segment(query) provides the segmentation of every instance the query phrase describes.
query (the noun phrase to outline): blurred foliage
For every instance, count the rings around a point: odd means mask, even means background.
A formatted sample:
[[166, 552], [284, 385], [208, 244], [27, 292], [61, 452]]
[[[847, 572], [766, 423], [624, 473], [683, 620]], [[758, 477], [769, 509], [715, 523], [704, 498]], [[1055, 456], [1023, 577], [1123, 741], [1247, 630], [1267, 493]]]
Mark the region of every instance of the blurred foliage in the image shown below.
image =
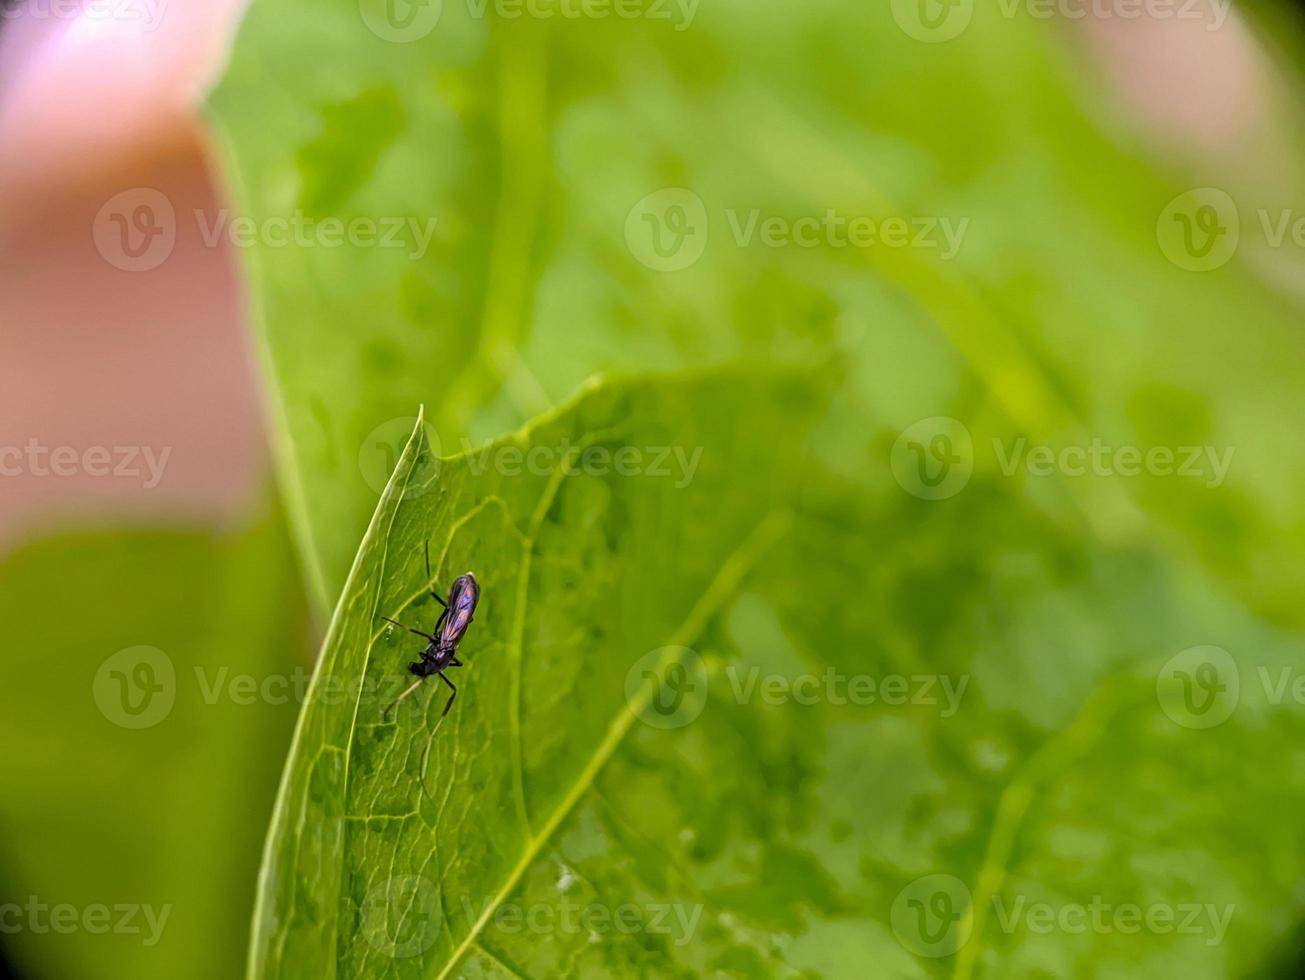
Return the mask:
[[[885, 6], [849, 11], [843, 5], [709, 4], [684, 31], [662, 20], [479, 20], [451, 2], [429, 36], [401, 45], [370, 33], [353, 2], [317, 3], [306, 26], [294, 5], [252, 7], [229, 74], [213, 100], [243, 208], [256, 217], [437, 221], [430, 248], [406, 232], [399, 247], [250, 248], [267, 363], [279, 395], [284, 478], [311, 571], [336, 595], [381, 487], [361, 462], [424, 402], [444, 454], [508, 429], [562, 399], [594, 371], [850, 351], [858, 362], [844, 456], [869, 453], [876, 435], [986, 396], [1008, 425], [1044, 441], [1138, 440], [1126, 406], [1174, 389], [1212, 423], [1211, 438], [1237, 444], [1243, 479], [1203, 515], [1161, 506], [1163, 518], [1182, 522], [1217, 573], [1257, 580], [1252, 599], [1290, 617], [1303, 572], [1292, 558], [1305, 530], [1283, 502], [1301, 489], [1293, 436], [1284, 426], [1255, 424], [1299, 410], [1297, 310], [1268, 293], [1247, 260], [1198, 276], [1170, 264], [1157, 246], [1156, 219], [1186, 184], [1138, 161], [1140, 147], [1114, 144], [1098, 127], [1103, 111], [1072, 79], [1080, 70], [1052, 20], [1006, 19], [981, 7], [962, 36], [937, 46], [909, 38]], [[935, 248], [766, 248], [758, 237], [739, 248], [732, 227], [754, 211], [791, 220], [832, 210], [840, 215], [968, 220], [963, 246], [950, 263]], [[684, 186], [703, 200], [711, 229], [698, 263], [671, 275], [646, 268], [626, 243], [626, 216], [648, 193]]]
[[[1057, 24], [976, 4], [969, 27], [945, 44], [922, 43], [896, 20], [911, 4], [704, 3], [688, 21], [499, 18], [447, 1], [435, 29], [402, 44], [375, 30], [380, 3], [255, 3], [213, 104], [242, 210], [257, 218], [408, 220], [400, 248], [260, 245], [249, 250], [265, 364], [275, 388], [281, 472], [302, 552], [323, 603], [339, 591], [382, 488], [374, 473], [424, 402], [437, 454], [448, 455], [548, 412], [595, 373], [653, 368], [675, 392], [679, 370], [717, 364], [825, 363], [822, 416], [802, 440], [767, 432], [767, 409], [718, 410], [743, 449], [768, 436], [778, 465], [804, 468], [791, 531], [708, 619], [693, 646], [716, 666], [701, 722], [665, 735], [638, 728], [607, 755], [563, 759], [555, 774], [579, 794], [540, 837], [507, 824], [407, 871], [440, 881], [444, 933], [425, 955], [386, 965], [392, 975], [691, 972], [944, 975], [1251, 975], [1272, 969], [1299, 930], [1301, 707], [1265, 682], [1299, 663], [1305, 510], [1299, 302], [1273, 288], [1272, 261], [1255, 215], [1288, 206], [1300, 166], [1277, 188], [1232, 187], [1243, 244], [1224, 266], [1192, 273], [1166, 247], [1166, 208], [1203, 177], [1163, 167], [1116, 124]], [[374, 767], [413, 769], [366, 707], [343, 733], [339, 710], [321, 713], [332, 766], [314, 770], [316, 741], [301, 742], [280, 827], [307, 813], [302, 834], [349, 857], [338, 879], [270, 878], [262, 934], [301, 942], [255, 950], [268, 974], [308, 975], [370, 955], [356, 943], [378, 877], [452, 818], [447, 810], [387, 811], [404, 786], [373, 794]], [[584, 726], [620, 716], [623, 691], [582, 674], [600, 616], [583, 608], [569, 643], [536, 640], [495, 664], [503, 624], [487, 634], [459, 727], [446, 730], [430, 774], [452, 812], [511, 806], [511, 793], [474, 729], [503, 734], [477, 701], [501, 690], [490, 670], [515, 671], [524, 706], [577, 722], [531, 679], [548, 663], [585, 697]], [[603, 901], [702, 903], [705, 929], [687, 947], [650, 947], [609, 936], [541, 950], [465, 914], [453, 903], [542, 902], [576, 880]], [[684, 611], [667, 569], [693, 541], [650, 540], [615, 488], [599, 502], [567, 478], [548, 545], [566, 555], [593, 542], [568, 577], [521, 579], [531, 609], [571, 608], [572, 590], [638, 543], [650, 566], [646, 601]], [[332, 672], [360, 684], [371, 646], [357, 617], [419, 591], [416, 538], [451, 534], [452, 511], [403, 513], [392, 500], [378, 512], [327, 644]], [[724, 673], [726, 664], [778, 672], [939, 673], [972, 681], [961, 712], [738, 703]], [[994, 910], [1023, 900], [1087, 905], [1108, 902], [1233, 905], [1227, 938], [1000, 928]], [[1235, 453], [1227, 478], [1006, 473], [1001, 457], [1022, 439], [1035, 446], [1203, 446]], [[751, 216], [795, 219], [837, 215], [967, 222], [960, 248], [769, 247], [738, 232]], [[921, 501], [893, 462], [897, 434], [938, 415], [956, 419], [973, 440], [973, 477], [954, 498]], [[1204, 643], [1228, 649], [1241, 701], [1220, 727], [1184, 727], [1161, 708], [1170, 657]], [[914, 879], [950, 874], [972, 895], [966, 943], [949, 957], [911, 957], [892, 912]], [[689, 521], [699, 493], [719, 492], [718, 513], [733, 516], [739, 487], [709, 486], [667, 501], [658, 527], [685, 527], [720, 555], [719, 528]], [[497, 583], [504, 530], [486, 527], [459, 547]], [[649, 238], [687, 214], [698, 259], [658, 254]], [[375, 577], [393, 533], [403, 590]], [[616, 654], [621, 673], [646, 651], [643, 634]], [[497, 586], [484, 601], [518, 608], [522, 595]], [[704, 429], [684, 420], [671, 442], [690, 446]], [[470, 480], [452, 497], [468, 507], [480, 485]], [[412, 231], [437, 221], [428, 250]], [[542, 537], [522, 554], [547, 561]], [[678, 584], [711, 590], [705, 572]]]
[[[255, 683], [304, 671], [303, 600], [283, 525], [265, 517], [250, 531], [219, 534], [132, 531], [59, 535], [24, 548], [0, 565], [0, 617], [6, 625], [5, 683], [0, 686], [0, 713], [6, 750], [0, 757], [0, 901], [23, 907], [6, 913], [5, 948], [24, 978], [135, 980], [146, 977], [230, 978], [241, 971], [262, 838], [296, 704], [274, 704], [226, 685], [247, 674]], [[52, 931], [51, 907], [72, 906], [79, 912], [77, 926]], [[82, 912], [107, 905], [109, 921], [82, 927]], [[128, 915], [120, 906], [150, 906], [157, 930], [141, 907]]]

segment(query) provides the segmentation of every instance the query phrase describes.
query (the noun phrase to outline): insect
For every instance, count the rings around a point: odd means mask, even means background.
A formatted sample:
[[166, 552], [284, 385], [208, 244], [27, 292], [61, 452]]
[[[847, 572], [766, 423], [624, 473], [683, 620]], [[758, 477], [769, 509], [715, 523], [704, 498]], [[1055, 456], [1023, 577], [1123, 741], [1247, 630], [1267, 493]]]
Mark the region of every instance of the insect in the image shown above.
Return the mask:
[[406, 625], [388, 617], [380, 617], [386, 621], [425, 638], [428, 642], [418, 661], [408, 664], [408, 671], [416, 677], [415, 681], [396, 698], [384, 711], [383, 718], [387, 720], [395, 707], [418, 689], [429, 676], [438, 676], [452, 692], [428, 741], [422, 757], [422, 784], [425, 791], [425, 778], [426, 760], [436, 731], [449, 712], [457, 695], [457, 688], [445, 673], [447, 669], [464, 665], [456, 656], [458, 646], [473, 620], [481, 589], [473, 573], [468, 572], [458, 577], [451, 586], [447, 601], [434, 590], [430, 568], [428, 540], [425, 549], [427, 577], [430, 594], [443, 608], [432, 632], [426, 632]]

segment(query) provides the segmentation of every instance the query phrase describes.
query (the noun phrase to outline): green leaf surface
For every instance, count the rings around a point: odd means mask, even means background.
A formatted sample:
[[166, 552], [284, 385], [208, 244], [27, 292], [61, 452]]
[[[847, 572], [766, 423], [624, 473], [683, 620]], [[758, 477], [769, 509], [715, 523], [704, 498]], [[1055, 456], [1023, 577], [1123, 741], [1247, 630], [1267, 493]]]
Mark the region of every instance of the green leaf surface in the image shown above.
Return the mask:
[[0, 687], [1, 756], [0, 881], [3, 885], [5, 951], [23, 977], [68, 980], [141, 980], [145, 978], [228, 978], [240, 974], [261, 840], [295, 713], [295, 679], [306, 685], [303, 601], [284, 524], [264, 517], [251, 529], [220, 534], [136, 531], [64, 534], [27, 545], [0, 565], [0, 618], [5, 624], [5, 682]]
[[[251, 960], [252, 977], [655, 976], [980, 976], [1027, 972], [1144, 976], [1175, 967], [1200, 978], [1255, 973], [1288, 941], [1303, 838], [1274, 808], [1301, 762], [1302, 706], [1272, 699], [1259, 677], [1292, 677], [1300, 637], [1270, 628], [1200, 574], [1178, 571], [1160, 547], [1144, 539], [1107, 547], [1057, 517], [1036, 515], [1010, 479], [985, 477], [946, 505], [912, 498], [887, 474], [867, 486], [844, 486], [804, 454], [804, 428], [822, 415], [820, 385], [743, 375], [607, 383], [481, 455], [434, 461], [418, 430], [375, 517], [337, 611], [293, 751], [269, 845]], [[485, 591], [453, 676], [461, 694], [438, 729], [446, 691], [435, 681], [386, 720], [383, 713], [422, 641], [381, 622], [384, 615], [427, 629], [439, 608], [427, 597], [421, 545], [429, 536], [437, 588], [471, 568]], [[667, 444], [704, 449], [691, 482], [550, 469], [516, 474], [504, 458]], [[1213, 729], [1173, 697], [1179, 680], [1165, 663], [1188, 645], [1224, 643], [1241, 692]], [[1129, 910], [1159, 906], [1189, 926], [1132, 930]], [[1272, 859], [1251, 862], [1234, 842], [1268, 841]], [[916, 918], [941, 894], [957, 920]]]
[[[854, 351], [860, 364], [852, 411], [880, 411], [886, 427], [957, 411], [970, 376], [1020, 433], [1056, 444], [1152, 439], [1158, 426], [1193, 426], [1221, 446], [1237, 438], [1236, 499], [1166, 502], [1105, 491], [1112, 526], [1140, 506], [1188, 534], [1205, 565], [1276, 616], [1294, 616], [1305, 522], [1284, 510], [1305, 491], [1290, 431], [1267, 420], [1301, 415], [1299, 310], [1273, 292], [1271, 271], [1299, 268], [1299, 256], [1268, 249], [1256, 213], [1286, 207], [1299, 197], [1300, 160], [1276, 184], [1251, 191], [1223, 181], [1240, 210], [1242, 246], [1225, 266], [1197, 274], [1175, 263], [1161, 218], [1181, 192], [1219, 179], [1150, 164], [1133, 134], [1112, 128], [1100, 81], [1086, 73], [1054, 20], [976, 3], [967, 29], [945, 44], [924, 44], [901, 26], [913, 4], [779, 3], [641, 4], [635, 17], [496, 16], [497, 4], [412, 4], [416, 27], [398, 43], [382, 28], [382, 0], [252, 4], [224, 81], [210, 100], [240, 211], [257, 223], [297, 221], [304, 239], [260, 233], [241, 251], [252, 274], [266, 364], [276, 396], [282, 474], [301, 545], [324, 607], [337, 593], [419, 403], [445, 456], [511, 429], [566, 398], [593, 373]], [[849, 245], [847, 221], [906, 221], [907, 236]], [[323, 220], [386, 223], [389, 246], [365, 235], [317, 234]]]
[[[269, 845], [253, 957], [255, 976], [450, 975], [486, 937], [487, 921], [518, 888], [555, 873], [557, 846], [590, 808], [603, 802], [599, 780], [615, 755], [632, 751], [628, 737], [651, 691], [637, 667], [655, 668], [704, 634], [787, 527], [805, 426], [818, 408], [818, 388], [794, 378], [709, 376], [699, 380], [601, 384], [553, 416], [476, 454], [435, 463], [420, 433], [406, 451], [364, 543], [329, 633], [314, 691], [300, 724]], [[483, 587], [481, 605], [463, 647], [467, 669], [455, 672], [462, 693], [429, 755], [430, 798], [420, 788], [423, 747], [445, 701], [437, 681], [386, 721], [382, 711], [419, 646], [378, 618], [386, 615], [429, 627], [434, 617], [420, 570], [428, 537], [437, 583], [470, 567]], [[654, 457], [684, 449], [697, 465], [663, 474]], [[731, 413], [748, 410], [757, 431], [749, 438], [736, 438]], [[637, 474], [620, 475], [613, 470], [623, 450], [644, 460]], [[539, 461], [520, 476], [504, 475], [517, 451]], [[403, 900], [424, 902], [415, 911], [397, 908]]]
[[[1221, 268], [1192, 273], [1167, 237], [1166, 208], [1211, 178], [1161, 167], [1112, 116], [1055, 22], [976, 3], [970, 27], [947, 44], [922, 44], [896, 21], [908, 4], [704, 3], [686, 30], [656, 19], [503, 18], [446, 0], [437, 26], [404, 44], [372, 31], [382, 4], [255, 2], [213, 104], [241, 210], [255, 219], [403, 219], [402, 247], [257, 244], [246, 251], [279, 418], [283, 481], [324, 600], [346, 582], [319, 681], [350, 696], [306, 712], [268, 854], [252, 964], [256, 976], [746, 976], [1269, 975], [1297, 943], [1303, 836], [1287, 814], [1299, 804], [1301, 703], [1290, 693], [1304, 631], [1305, 463], [1294, 421], [1305, 416], [1300, 310], [1266, 271], [1300, 264], [1255, 240], [1256, 213], [1298, 200], [1299, 162], [1274, 190], [1227, 187], [1240, 209], [1242, 244]], [[418, 638], [378, 631], [377, 614], [435, 620], [419, 552], [431, 535], [441, 587], [468, 566], [486, 578], [485, 607], [467, 641], [460, 697], [430, 752], [431, 802], [419, 790], [422, 748], [444, 702], [436, 681], [389, 726], [376, 720]], [[508, 473], [460, 451], [538, 418], [512, 445], [647, 440], [652, 417], [669, 445], [721, 447], [701, 463], [732, 468], [679, 494], [637, 481]], [[677, 640], [692, 648], [706, 675], [667, 673], [654, 707], [691, 678], [710, 694], [694, 722], [665, 731], [637, 722], [608, 742], [639, 656]], [[761, 223], [820, 220], [835, 217], [934, 223], [928, 246], [772, 243]], [[1208, 454], [1194, 473], [1044, 471], [1029, 460], [1097, 446], [1213, 453], [1231, 462], [1217, 479]], [[781, 399], [737, 380], [771, 363], [826, 362], [808, 451]], [[1197, 930], [1077, 920], [1099, 906], [1201, 910]], [[426, 490], [379, 500], [420, 403], [438, 466], [411, 446], [392, 485]], [[764, 523], [776, 497], [754, 467], [802, 471], [783, 526]], [[956, 494], [932, 501], [914, 465], [939, 466], [958, 445]], [[661, 380], [610, 383], [555, 411], [596, 372], [659, 369]], [[735, 383], [715, 394], [683, 369], [735, 364]], [[608, 922], [562, 923], [571, 905], [607, 910]], [[942, 222], [967, 229], [955, 255], [943, 258]], [[774, 538], [753, 553], [745, 516]], [[641, 925], [623, 932], [611, 920], [628, 903]], [[849, 704], [854, 678], [880, 694]], [[1183, 654], [1213, 645], [1227, 660]]]

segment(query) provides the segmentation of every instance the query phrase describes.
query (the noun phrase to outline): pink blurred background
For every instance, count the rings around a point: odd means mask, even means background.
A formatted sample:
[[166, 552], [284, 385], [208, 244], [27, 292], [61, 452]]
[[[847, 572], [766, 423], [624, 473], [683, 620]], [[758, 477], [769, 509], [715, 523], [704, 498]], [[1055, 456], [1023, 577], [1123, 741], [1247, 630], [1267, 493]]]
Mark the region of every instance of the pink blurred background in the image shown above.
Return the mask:
[[[258, 393], [233, 255], [225, 244], [206, 246], [192, 211], [214, 214], [223, 206], [195, 106], [221, 62], [242, 4], [228, 0], [171, 1], [153, 28], [83, 11], [75, 16], [25, 14], [22, 4], [8, 14], [0, 34], [0, 370], [0, 445], [110, 449], [114, 468], [128, 469], [126, 446], [152, 450], [157, 464], [153, 475], [137, 457], [139, 475], [39, 475], [26, 463], [0, 481], [0, 547], [6, 550], [50, 525], [89, 524], [105, 514], [209, 524], [244, 514], [266, 471]], [[175, 248], [157, 268], [125, 272], [106, 259], [92, 233], [97, 214], [109, 198], [133, 187], [154, 187], [171, 199], [177, 215]]]

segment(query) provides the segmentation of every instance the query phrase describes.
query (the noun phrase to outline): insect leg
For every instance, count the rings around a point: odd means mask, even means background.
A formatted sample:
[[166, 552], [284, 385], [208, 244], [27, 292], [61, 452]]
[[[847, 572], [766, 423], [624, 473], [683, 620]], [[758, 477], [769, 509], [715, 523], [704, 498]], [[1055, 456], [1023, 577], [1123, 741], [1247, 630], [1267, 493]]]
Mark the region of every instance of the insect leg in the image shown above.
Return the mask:
[[444, 599], [439, 596], [435, 589], [431, 572], [429, 556], [429, 539], [426, 539], [425, 546], [425, 558], [428, 584], [428, 588], [432, 596], [439, 604], [447, 609], [447, 604]]
[[422, 683], [425, 677], [419, 677], [410, 686], [399, 695], [399, 697], [386, 708], [383, 713], [383, 719], [388, 720], [391, 711], [401, 702], [414, 692]]
[[[399, 626], [425, 638], [434, 642], [437, 638], [430, 634], [408, 626], [388, 617], [382, 616], [382, 619], [394, 625]], [[438, 630], [439, 624], [437, 623], [436, 629]], [[441, 620], [444, 618], [442, 613]]]
[[441, 670], [438, 675], [444, 683], [450, 687], [452, 693], [441, 715], [441, 718], [447, 715], [457, 695], [457, 688]]

